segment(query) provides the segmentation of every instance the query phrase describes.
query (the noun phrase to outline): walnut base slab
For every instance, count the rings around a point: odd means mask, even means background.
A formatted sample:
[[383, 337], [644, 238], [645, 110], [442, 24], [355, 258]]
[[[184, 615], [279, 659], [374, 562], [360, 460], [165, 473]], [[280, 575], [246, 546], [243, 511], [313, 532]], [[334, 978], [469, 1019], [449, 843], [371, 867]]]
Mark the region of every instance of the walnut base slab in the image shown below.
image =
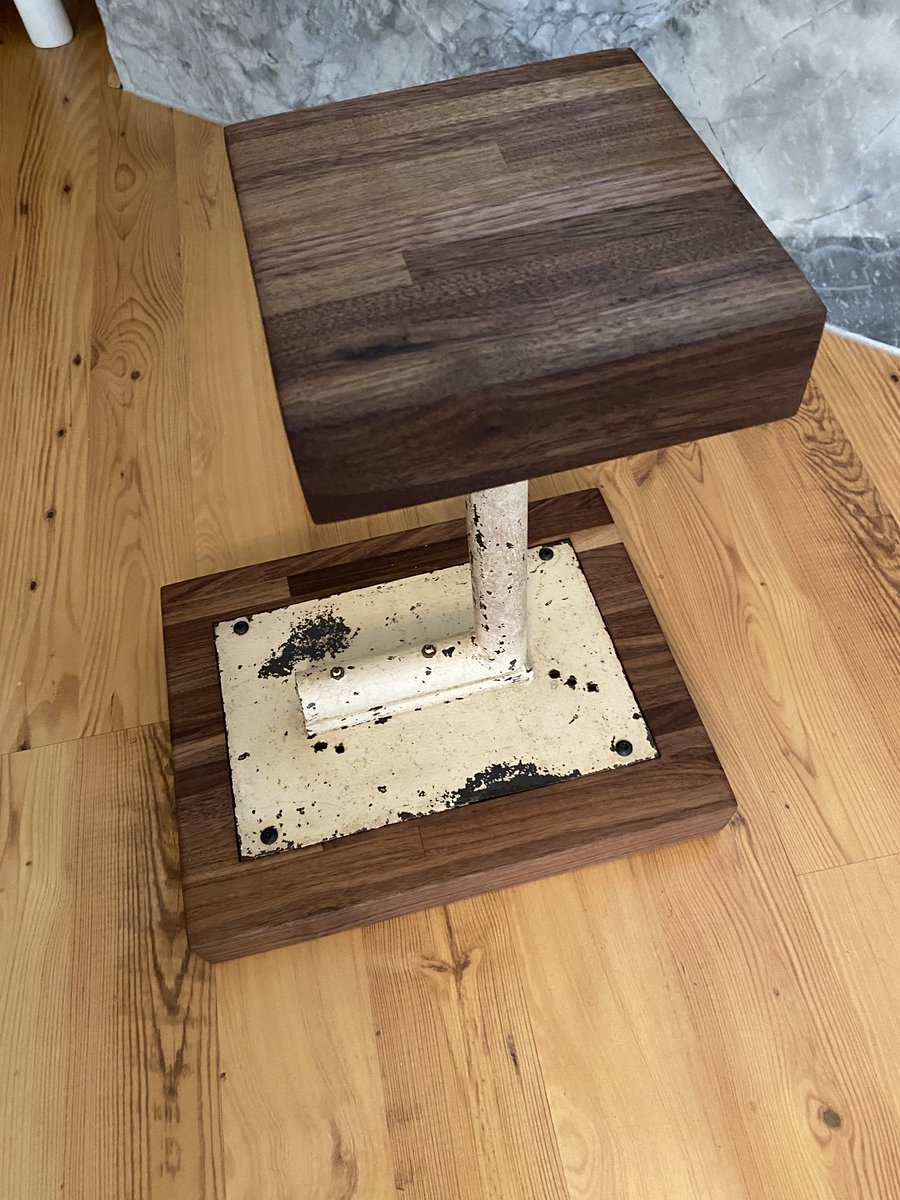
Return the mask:
[[239, 859], [226, 735], [213, 632], [217, 622], [468, 561], [464, 522], [451, 522], [238, 569], [164, 587], [162, 608], [187, 937], [194, 951], [214, 962], [254, 953], [716, 831], [736, 810], [732, 792], [600, 494], [586, 491], [531, 504], [529, 537], [532, 544], [570, 538], [660, 753], [657, 759], [429, 815], [267, 858]]

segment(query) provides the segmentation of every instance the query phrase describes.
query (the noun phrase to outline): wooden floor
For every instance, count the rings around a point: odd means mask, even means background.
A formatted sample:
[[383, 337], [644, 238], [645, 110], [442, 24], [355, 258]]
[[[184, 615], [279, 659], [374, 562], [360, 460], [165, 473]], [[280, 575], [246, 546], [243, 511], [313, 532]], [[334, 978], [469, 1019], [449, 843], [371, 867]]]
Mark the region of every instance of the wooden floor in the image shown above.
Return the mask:
[[111, 89], [100, 29], [89, 15], [66, 50], [32, 51], [6, 7], [0, 45], [0, 347], [0, 620], [0, 922], [0, 1195], [15, 1200], [122, 1198], [552, 1200], [895, 1200], [900, 1194], [900, 672], [900, 558], [900, 360], [829, 336], [800, 416], [791, 422], [626, 460], [535, 488], [538, 494], [599, 478], [738, 796], [741, 814], [720, 836], [213, 969], [188, 954], [182, 929], [160, 643], [160, 583], [459, 512], [455, 502], [332, 528], [309, 524], [281, 430], [218, 129]]

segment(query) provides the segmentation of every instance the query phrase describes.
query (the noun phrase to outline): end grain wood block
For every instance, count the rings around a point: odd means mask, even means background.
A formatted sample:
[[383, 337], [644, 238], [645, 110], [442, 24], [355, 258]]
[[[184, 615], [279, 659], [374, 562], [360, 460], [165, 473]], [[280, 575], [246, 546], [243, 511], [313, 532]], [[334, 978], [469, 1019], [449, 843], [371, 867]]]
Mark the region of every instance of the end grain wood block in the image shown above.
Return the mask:
[[312, 515], [319, 522], [352, 517], [497, 485], [789, 416], [799, 405], [822, 329], [825, 311], [802, 275], [633, 52], [616, 50], [547, 62], [252, 121], [228, 128], [226, 139], [285, 425]]

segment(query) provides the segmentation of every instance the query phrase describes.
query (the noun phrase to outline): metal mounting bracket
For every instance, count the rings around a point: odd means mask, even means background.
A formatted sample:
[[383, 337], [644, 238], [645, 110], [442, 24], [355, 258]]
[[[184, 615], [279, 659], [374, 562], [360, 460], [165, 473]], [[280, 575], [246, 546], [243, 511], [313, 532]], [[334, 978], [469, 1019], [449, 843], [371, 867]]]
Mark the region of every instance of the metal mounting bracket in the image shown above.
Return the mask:
[[528, 657], [527, 569], [526, 565], [528, 496], [527, 481], [474, 493], [467, 497], [467, 520], [474, 626], [466, 631], [448, 630], [446, 638], [409, 647], [397, 647], [386, 654], [297, 670], [296, 684], [308, 737], [313, 739], [325, 733], [483, 691], [528, 681], [532, 675]]
[[484, 686], [457, 702], [421, 703], [397, 716], [379, 710], [367, 721], [309, 739], [293, 678], [300, 665], [329, 671], [356, 661], [386, 658], [397, 648], [413, 648], [422, 663], [421, 645], [438, 644], [447, 629], [464, 628], [472, 611], [471, 573], [466, 565], [453, 566], [221, 621], [214, 628], [224, 708], [236, 825], [242, 859], [309, 845], [485, 799], [636, 763], [656, 756], [655, 748], [573, 547], [564, 539], [528, 551], [526, 561], [531, 681], [491, 690]]

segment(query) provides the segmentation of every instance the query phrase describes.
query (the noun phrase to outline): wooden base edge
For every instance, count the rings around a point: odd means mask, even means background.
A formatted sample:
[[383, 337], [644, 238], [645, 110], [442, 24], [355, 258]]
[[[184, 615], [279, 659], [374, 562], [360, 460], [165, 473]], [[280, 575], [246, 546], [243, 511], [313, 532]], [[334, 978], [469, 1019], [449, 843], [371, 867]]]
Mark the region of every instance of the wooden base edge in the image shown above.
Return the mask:
[[337, 909], [325, 909], [279, 924], [269, 920], [253, 928], [235, 929], [219, 939], [203, 920], [202, 913], [219, 900], [215, 886], [208, 884], [185, 889], [185, 908], [199, 916], [193, 931], [188, 918], [190, 948], [209, 962], [221, 962], [326, 936], [494, 891], [524, 884], [634, 854], [647, 852], [719, 832], [738, 810], [733, 797], [725, 797], [688, 816], [678, 815], [612, 830], [594, 845], [532, 858], [523, 858], [501, 870], [487, 868], [434, 883], [423, 882], [414, 889], [388, 889], [376, 898], [370, 895]]
[[737, 809], [728, 783], [599, 492], [557, 497], [530, 507], [531, 544], [570, 537], [661, 755], [658, 759], [477, 803], [263, 859], [238, 860], [222, 708], [212, 630], [218, 621], [466, 560], [464, 523], [450, 523], [172, 585], [163, 593], [163, 615], [186, 923], [191, 949], [210, 961], [221, 961], [340, 931], [710, 833], [721, 829]]

